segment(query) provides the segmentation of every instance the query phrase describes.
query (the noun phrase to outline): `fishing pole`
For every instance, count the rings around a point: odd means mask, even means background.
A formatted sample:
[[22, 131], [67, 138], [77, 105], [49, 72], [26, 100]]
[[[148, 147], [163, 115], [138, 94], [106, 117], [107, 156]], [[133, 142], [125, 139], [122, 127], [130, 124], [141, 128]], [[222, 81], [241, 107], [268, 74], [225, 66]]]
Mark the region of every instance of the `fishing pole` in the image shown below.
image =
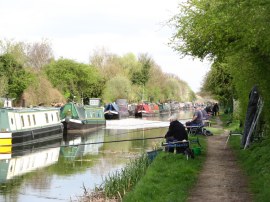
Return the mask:
[[121, 142], [132, 141], [141, 140], [156, 139], [160, 139], [165, 137], [163, 136], [158, 136], [156, 137], [142, 138], [126, 139], [120, 140], [104, 141], [97, 142], [87, 143], [82, 143], [75, 145], [61, 145], [61, 147], [77, 146], [84, 145], [100, 144], [109, 143]]

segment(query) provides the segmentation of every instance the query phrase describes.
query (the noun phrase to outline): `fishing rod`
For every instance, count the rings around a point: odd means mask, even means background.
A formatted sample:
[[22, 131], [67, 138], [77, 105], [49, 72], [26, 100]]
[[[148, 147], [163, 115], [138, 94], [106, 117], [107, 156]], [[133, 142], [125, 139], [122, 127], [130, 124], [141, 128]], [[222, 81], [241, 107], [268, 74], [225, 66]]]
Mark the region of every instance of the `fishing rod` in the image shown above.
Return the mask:
[[11, 152], [11, 155], [21, 154], [21, 153], [25, 152], [27, 153], [21, 155], [25, 155], [30, 154], [36, 151], [42, 151], [42, 150], [55, 148], [62, 147], [76, 147], [86, 145], [92, 145], [99, 144], [110, 143], [123, 142], [132, 141], [141, 140], [158, 139], [164, 138], [164, 136], [159, 136], [157, 137], [140, 138], [128, 139], [119, 140], [105, 141], [93, 142], [76, 144], [72, 145], [61, 145], [60, 141], [59, 144], [60, 145], [44, 146], [38, 147], [30, 149], [25, 149], [17, 151]]
[[165, 137], [163, 136], [158, 136], [156, 137], [142, 138], [126, 139], [120, 140], [104, 141], [97, 142], [87, 143], [82, 143], [75, 145], [61, 145], [61, 147], [77, 146], [84, 145], [100, 144], [109, 143], [121, 142], [132, 141], [141, 140], [156, 139], [160, 139]]
[[[122, 142], [133, 141], [140, 140], [157, 139], [161, 139], [165, 137], [163, 136], [160, 136], [156, 137], [142, 138], [126, 139], [120, 140], [104, 141], [89, 143], [82, 143], [74, 145], [58, 145], [61, 147], [67, 147], [74, 146], [87, 145], [102, 144], [111, 143]], [[53, 148], [57, 148], [57, 146], [53, 145], [55, 146], [46, 146], [29, 149], [24, 149], [19, 151], [13, 152], [12, 153], [13, 155], [24, 152], [30, 153], [41, 150]], [[136, 132], [141, 131], [145, 131], [152, 130], [160, 128], [166, 128], [169, 126], [161, 126], [163, 127], [158, 127], [150, 128], [146, 129], [146, 128], [138, 130], [134, 129], [136, 130]], [[127, 131], [129, 132], [120, 133], [120, 135], [131, 133], [135, 132], [134, 131]], [[189, 120], [191, 118], [186, 118], [188, 119], [180, 119], [179, 121]], [[137, 124], [135, 125], [140, 125], [138, 124]], [[151, 121], [150, 123], [152, 123]], [[146, 123], [145, 125], [147, 125]]]

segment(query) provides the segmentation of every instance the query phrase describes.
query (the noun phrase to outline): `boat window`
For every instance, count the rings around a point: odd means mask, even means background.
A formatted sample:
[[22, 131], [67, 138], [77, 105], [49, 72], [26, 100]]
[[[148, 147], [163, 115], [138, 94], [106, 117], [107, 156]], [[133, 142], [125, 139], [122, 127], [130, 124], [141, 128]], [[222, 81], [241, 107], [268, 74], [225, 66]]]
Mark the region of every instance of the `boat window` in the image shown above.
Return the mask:
[[24, 118], [22, 114], [21, 117], [21, 123], [23, 128], [25, 126], [24, 122]]
[[48, 114], [46, 112], [45, 115], [46, 123], [49, 123]]
[[32, 116], [34, 124], [35, 126], [36, 124], [35, 115], [33, 114]]
[[11, 118], [11, 123], [13, 126], [14, 123], [13, 118]]
[[60, 113], [56, 112], [57, 121], [61, 120], [59, 118], [59, 114]]
[[29, 116], [28, 114], [28, 121], [30, 127], [31, 125], [30, 114]]
[[53, 123], [53, 114], [51, 114], [51, 117]]

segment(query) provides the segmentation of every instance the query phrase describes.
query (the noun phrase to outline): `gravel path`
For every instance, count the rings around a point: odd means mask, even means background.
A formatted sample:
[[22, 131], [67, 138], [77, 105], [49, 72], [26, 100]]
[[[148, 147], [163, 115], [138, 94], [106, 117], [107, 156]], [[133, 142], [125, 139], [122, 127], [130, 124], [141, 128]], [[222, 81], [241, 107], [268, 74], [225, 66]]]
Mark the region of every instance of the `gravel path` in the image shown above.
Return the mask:
[[[246, 178], [243, 173], [240, 169], [235, 157], [233, 153], [229, 147], [224, 147], [226, 140], [228, 136], [228, 132], [225, 131], [224, 134], [220, 135], [207, 137], [208, 150], [206, 155], [206, 160], [202, 171], [199, 177], [197, 184], [192, 191], [187, 201], [190, 202], [220, 202], [218, 201], [227, 202], [252, 202], [252, 196], [248, 189], [247, 182]], [[217, 125], [212, 127], [220, 127], [221, 123], [219, 118], [217, 116]]]

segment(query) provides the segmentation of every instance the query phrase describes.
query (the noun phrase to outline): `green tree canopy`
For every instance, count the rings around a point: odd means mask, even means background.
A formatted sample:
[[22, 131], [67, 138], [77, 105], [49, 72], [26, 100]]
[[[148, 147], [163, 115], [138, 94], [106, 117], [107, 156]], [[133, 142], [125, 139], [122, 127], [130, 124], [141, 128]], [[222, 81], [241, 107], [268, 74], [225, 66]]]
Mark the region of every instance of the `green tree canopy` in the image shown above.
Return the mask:
[[7, 89], [1, 94], [8, 94], [9, 97], [16, 98], [18, 102], [23, 92], [28, 86], [33, 78], [33, 75], [25, 70], [26, 69], [23, 69], [22, 65], [17, 62], [11, 54], [5, 54], [0, 56], [0, 78], [3, 78], [3, 84], [5, 84], [4, 88]]
[[130, 81], [127, 77], [121, 76], [117, 76], [115, 77], [114, 77], [106, 83], [106, 85], [103, 96], [103, 101], [107, 103], [113, 102], [117, 100], [115, 99], [120, 99], [127, 98], [129, 97], [129, 93], [131, 93], [131, 85]]
[[[270, 3], [266, 0], [253, 0], [249, 1], [243, 0], [238, 1], [208, 0], [190, 0], [180, 6], [180, 13], [175, 16], [171, 21], [176, 30], [172, 38], [171, 44], [176, 51], [183, 55], [191, 55], [203, 59], [209, 57], [216, 63], [217, 62], [226, 68], [226, 72], [232, 76], [232, 85], [234, 85], [236, 94], [242, 106], [242, 115], [245, 116], [246, 108], [248, 100], [248, 95], [253, 86], [257, 85], [265, 101], [265, 108], [270, 108], [269, 86], [270, 66], [269, 60], [270, 56], [270, 44], [269, 33], [270, 35], [269, 17]], [[269, 120], [270, 115], [267, 114]], [[217, 86], [222, 87], [222, 85]]]
[[76, 98], [96, 97], [100, 97], [103, 89], [104, 82], [102, 78], [97, 69], [88, 65], [76, 62], [72, 60], [64, 59], [59, 59], [58, 61], [54, 61], [45, 67], [45, 71], [49, 79], [55, 87], [57, 87], [65, 96], [67, 98], [73, 99], [73, 96], [76, 96]]

